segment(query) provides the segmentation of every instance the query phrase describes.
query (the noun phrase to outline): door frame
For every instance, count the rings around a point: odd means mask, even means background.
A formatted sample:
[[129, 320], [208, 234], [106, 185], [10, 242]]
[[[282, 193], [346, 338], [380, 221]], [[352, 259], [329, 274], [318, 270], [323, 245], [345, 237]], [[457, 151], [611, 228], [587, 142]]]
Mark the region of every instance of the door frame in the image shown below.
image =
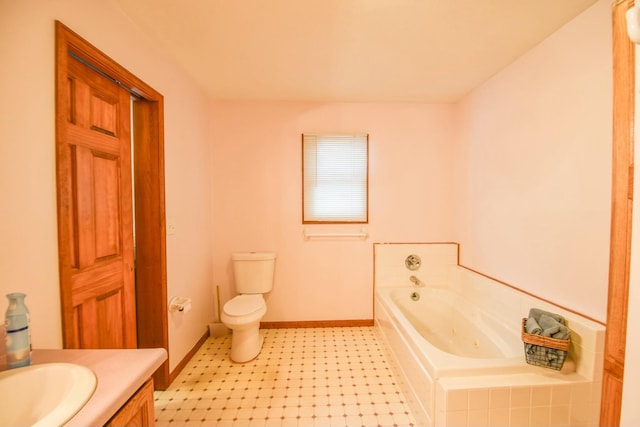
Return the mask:
[[610, 250], [608, 294], [600, 419], [600, 426], [620, 426], [620, 421], [625, 359], [632, 228], [634, 169], [634, 128], [635, 106], [635, 46], [628, 37], [625, 13], [629, 8], [634, 6], [634, 0], [616, 0], [612, 5], [613, 63], [613, 113], [612, 188]]
[[[56, 153], [65, 146], [64, 131], [68, 113], [64, 109], [64, 91], [67, 86], [68, 55], [72, 53], [100, 72], [117, 82], [135, 96], [133, 103], [133, 129], [134, 162], [133, 171], [134, 188], [136, 256], [136, 303], [138, 348], [163, 348], [169, 353], [168, 336], [166, 252], [166, 231], [164, 169], [164, 100], [162, 95], [63, 24], [55, 20], [56, 119]], [[68, 243], [58, 240], [62, 313], [63, 347], [67, 348], [71, 333], [65, 325], [64, 314], [66, 296], [62, 262], [69, 247]], [[166, 389], [170, 384], [169, 363], [168, 358], [153, 376], [156, 389]], [[64, 223], [60, 217], [61, 207], [58, 193], [58, 235], [62, 236], [61, 229]], [[60, 183], [56, 189], [60, 192]]]

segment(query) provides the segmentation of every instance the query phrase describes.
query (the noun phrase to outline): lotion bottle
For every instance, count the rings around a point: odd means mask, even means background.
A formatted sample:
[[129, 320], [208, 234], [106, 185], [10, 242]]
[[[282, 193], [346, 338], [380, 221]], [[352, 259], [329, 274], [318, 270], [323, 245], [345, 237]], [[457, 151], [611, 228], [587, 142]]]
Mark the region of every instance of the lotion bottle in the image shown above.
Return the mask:
[[11, 293], [6, 295], [9, 301], [9, 305], [5, 314], [6, 340], [6, 351], [7, 367], [11, 369], [30, 365], [31, 361], [31, 349], [29, 325], [29, 311], [24, 303], [25, 293]]

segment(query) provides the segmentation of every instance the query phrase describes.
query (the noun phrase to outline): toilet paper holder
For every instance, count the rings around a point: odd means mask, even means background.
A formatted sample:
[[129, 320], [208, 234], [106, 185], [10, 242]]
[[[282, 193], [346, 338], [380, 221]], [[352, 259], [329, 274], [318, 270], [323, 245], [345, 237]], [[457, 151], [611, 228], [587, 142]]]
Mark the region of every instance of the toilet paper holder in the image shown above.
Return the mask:
[[175, 297], [170, 300], [169, 305], [169, 312], [177, 312], [175, 311], [183, 312], [187, 312], [191, 310], [191, 298], [181, 297]]

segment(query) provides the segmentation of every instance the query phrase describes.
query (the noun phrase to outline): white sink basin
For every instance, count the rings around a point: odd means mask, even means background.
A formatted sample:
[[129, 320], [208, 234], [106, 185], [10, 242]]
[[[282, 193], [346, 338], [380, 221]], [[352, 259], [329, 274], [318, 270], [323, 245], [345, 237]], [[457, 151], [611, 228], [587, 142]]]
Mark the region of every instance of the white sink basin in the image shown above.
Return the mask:
[[76, 414], [85, 404], [94, 392], [97, 381], [94, 373], [87, 367], [80, 365], [65, 363], [45, 363], [0, 372], [0, 426], [61, 426]]

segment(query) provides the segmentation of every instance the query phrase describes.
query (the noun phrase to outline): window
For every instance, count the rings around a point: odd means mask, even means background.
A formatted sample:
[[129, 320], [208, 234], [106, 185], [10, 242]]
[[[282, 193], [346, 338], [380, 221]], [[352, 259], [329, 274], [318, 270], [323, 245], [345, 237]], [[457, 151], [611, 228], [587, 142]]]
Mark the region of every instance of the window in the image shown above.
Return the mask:
[[341, 135], [303, 134], [303, 223], [368, 223], [368, 135]]

